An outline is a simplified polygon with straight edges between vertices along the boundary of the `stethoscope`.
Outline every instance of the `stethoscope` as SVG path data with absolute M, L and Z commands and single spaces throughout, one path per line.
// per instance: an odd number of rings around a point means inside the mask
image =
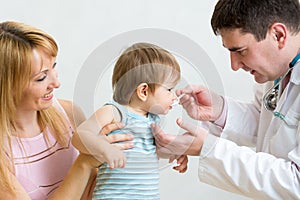
M 266 93 L 263 98 L 263 102 L 264 106 L 266 109 L 274 114 L 274 116 L 279 118 L 282 120 L 284 120 L 285 116 L 281 113 L 276 111 L 274 112 L 275 108 L 276 109 L 278 97 L 279 97 L 279 86 L 288 74 L 293 68 L 300 58 L 300 53 L 290 62 L 289 67 L 289 68 L 287 71 L 283 76 L 279 78 L 274 81 L 274 86 L 269 89 Z

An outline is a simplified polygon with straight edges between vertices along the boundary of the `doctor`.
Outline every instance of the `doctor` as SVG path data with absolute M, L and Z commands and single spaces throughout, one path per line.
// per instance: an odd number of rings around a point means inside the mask
M 178 125 L 188 132 L 179 136 L 163 133 L 157 125 L 153 125 L 157 145 L 163 153 L 174 152 L 178 154 L 199 155 L 199 179 L 206 183 L 228 191 L 256 199 L 300 199 L 300 64 L 299 60 L 300 40 L 300 8 L 298 0 L 219 0 L 215 7 L 211 22 L 214 33 L 221 36 L 224 47 L 230 51 L 231 66 L 234 71 L 242 69 L 253 75 L 257 83 L 255 97 L 252 103 L 242 103 L 226 97 L 222 97 L 201 86 L 190 86 L 177 91 L 177 95 L 186 94 L 181 98 L 180 102 L 191 118 L 208 122 L 208 129 L 192 126 L 181 120 L 177 120 Z M 256 152 L 246 146 L 256 146 Z

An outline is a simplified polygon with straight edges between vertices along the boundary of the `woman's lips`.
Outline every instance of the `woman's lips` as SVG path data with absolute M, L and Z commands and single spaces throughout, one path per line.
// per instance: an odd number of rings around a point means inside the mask
M 51 91 L 51 93 L 44 95 L 45 96 L 41 99 L 46 100 L 51 100 L 53 98 L 53 94 Z

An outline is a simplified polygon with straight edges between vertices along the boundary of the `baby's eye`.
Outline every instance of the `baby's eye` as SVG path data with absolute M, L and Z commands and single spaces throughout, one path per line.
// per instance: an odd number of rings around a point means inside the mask
M 174 88 L 169 88 L 168 91 L 172 93 L 175 93 Z

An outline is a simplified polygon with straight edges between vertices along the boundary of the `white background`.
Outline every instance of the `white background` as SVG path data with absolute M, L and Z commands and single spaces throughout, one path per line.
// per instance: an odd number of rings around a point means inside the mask
M 176 0 L 153 0 L 149 1 L 141 0 L 112 0 L 108 1 L 100 0 L 89 1 L 63 0 L 40 1 L 34 0 L 19 1 L 15 0 L 5 1 L 1 0 L 0 5 L 0 21 L 12 20 L 19 21 L 33 25 L 44 30 L 53 36 L 59 44 L 59 54 L 57 58 L 61 87 L 56 93 L 57 97 L 73 100 L 76 78 L 86 59 L 97 47 L 113 37 L 122 33 L 138 29 L 150 28 L 170 30 L 183 35 L 192 40 L 202 48 L 212 61 L 218 73 L 217 77 L 221 77 L 223 92 L 226 96 L 230 96 L 240 100 L 247 101 L 252 100 L 252 93 L 253 78 L 243 71 L 233 72 L 230 67 L 229 52 L 222 47 L 221 38 L 214 35 L 210 26 L 210 20 L 216 0 L 188 0 L 184 1 Z M 183 199 L 196 200 L 226 199 L 230 200 L 246 198 L 220 190 L 200 182 L 197 175 L 198 158 L 190 156 L 189 169 L 185 174 L 179 174 L 171 169 L 171 165 L 168 165 L 166 161 L 161 161 L 161 192 L 162 200 L 179 200 Z M 111 71 L 107 69 L 107 79 L 101 79 L 95 93 L 95 108 L 101 106 L 103 102 L 111 98 L 110 79 Z M 205 83 L 205 78 L 200 74 L 195 73 L 193 67 L 179 57 L 178 58 L 181 65 L 184 78 L 190 83 Z M 165 130 L 171 132 L 181 132 L 173 125 L 175 119 L 181 115 L 186 115 L 178 105 L 168 116 L 162 118 L 162 125 Z M 85 105 L 80 105 L 88 117 L 91 113 L 85 109 Z M 199 68 L 206 66 L 195 66 Z M 211 76 L 206 78 L 215 78 Z

